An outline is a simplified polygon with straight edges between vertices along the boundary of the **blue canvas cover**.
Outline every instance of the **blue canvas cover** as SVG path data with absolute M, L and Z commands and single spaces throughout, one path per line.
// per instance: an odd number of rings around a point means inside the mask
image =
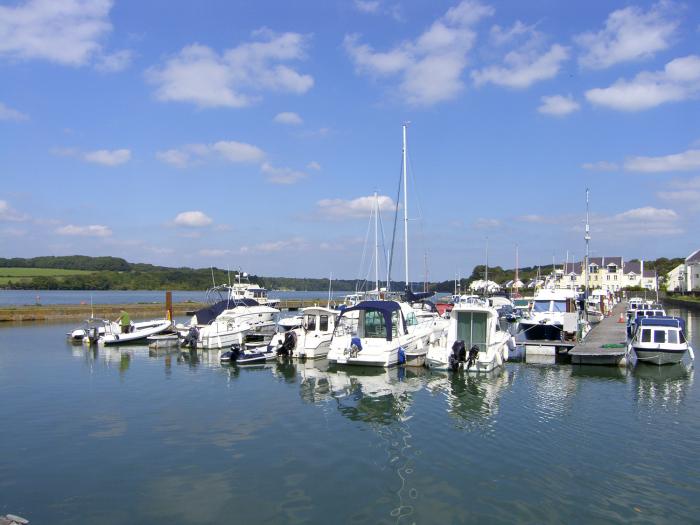
M 240 299 L 238 300 L 223 300 L 203 308 L 195 312 L 197 319 L 197 323 L 204 325 L 208 324 L 221 314 L 224 310 L 238 306 L 256 306 L 258 305 L 257 301 L 250 299 Z
M 392 317 L 392 313 L 396 311 L 400 311 L 400 304 L 394 301 L 362 301 L 356 305 L 342 310 L 339 319 L 348 312 L 359 310 L 368 311 L 377 311 L 383 314 L 386 328 L 386 340 L 391 342 L 393 328 Z
M 685 323 L 684 319 L 675 317 L 665 316 L 667 317 L 640 317 L 635 320 L 636 328 L 640 326 L 647 327 L 669 327 L 680 328 L 685 334 Z

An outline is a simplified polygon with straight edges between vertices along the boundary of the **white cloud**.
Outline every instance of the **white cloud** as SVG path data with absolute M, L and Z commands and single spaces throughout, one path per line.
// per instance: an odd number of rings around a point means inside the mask
M 569 58 L 569 48 L 554 43 L 546 52 L 541 52 L 535 47 L 526 46 L 510 52 L 504 56 L 504 66 L 489 66 L 471 73 L 474 82 L 477 86 L 489 83 L 514 88 L 526 88 L 538 81 L 550 79 L 557 75 L 563 62 Z
M 319 171 L 322 169 L 321 165 L 316 161 L 311 161 L 307 164 L 307 168 L 310 169 L 314 170 Z
M 17 60 L 40 59 L 71 66 L 79 66 L 87 64 L 101 49 L 100 41 L 112 30 L 108 17 L 112 4 L 112 0 L 28 0 L 16 6 L 0 6 L 0 57 Z
M 129 67 L 133 58 L 133 52 L 130 50 L 122 50 L 109 54 L 104 54 L 99 57 L 95 65 L 96 70 L 106 73 L 113 73 L 122 71 Z
M 647 206 L 640 208 L 632 209 L 610 216 L 594 216 L 590 223 L 600 231 L 600 236 L 606 238 L 624 239 L 633 236 L 654 236 L 677 235 L 684 232 L 680 224 L 680 217 L 674 210 Z
M 163 66 L 150 68 L 146 73 L 147 80 L 156 86 L 156 99 L 163 101 L 191 102 L 200 107 L 245 107 L 255 102 L 263 91 L 289 92 L 299 94 L 305 93 L 313 86 L 314 80 L 310 75 L 302 74 L 284 63 L 305 59 L 305 51 L 309 37 L 298 33 L 289 33 L 276 34 L 264 28 L 253 33 L 254 41 L 241 44 L 236 47 L 225 50 L 220 54 L 208 47 L 200 44 L 193 44 L 185 47 L 176 55 L 168 59 Z
M 301 125 L 303 122 L 302 118 L 296 113 L 292 112 L 281 112 L 276 115 L 273 119 L 274 122 L 282 124 L 293 125 Z
M 413 41 L 406 41 L 385 52 L 377 52 L 369 44 L 361 44 L 359 35 L 345 35 L 344 46 L 359 73 L 379 77 L 401 76 L 399 88 L 406 102 L 416 105 L 430 105 L 455 98 L 465 88 L 461 76 L 468 62 L 467 55 L 472 48 L 476 37 L 473 27 L 479 20 L 493 14 L 493 9 L 474 0 L 463 0 L 460 4 L 450 9 L 417 38 Z
M 700 149 L 694 149 L 680 153 L 657 157 L 647 157 L 639 156 L 630 158 L 625 161 L 624 167 L 626 171 L 654 173 L 662 172 L 685 171 L 700 170 Z
M 583 169 L 594 171 L 600 171 L 602 172 L 617 171 L 619 166 L 615 163 L 606 161 L 598 161 L 596 162 L 588 163 L 584 163 L 582 166 Z
M 0 121 L 4 120 L 13 121 L 21 121 L 28 120 L 29 117 L 25 114 L 19 111 L 9 107 L 4 104 L 0 101 Z
M 202 249 L 198 252 L 200 256 L 209 257 L 221 257 L 229 255 L 233 252 L 227 249 Z
M 116 166 L 128 162 L 131 157 L 131 153 L 129 149 L 107 150 L 103 149 L 90 152 L 85 152 L 82 156 L 83 159 L 88 162 L 95 163 L 107 166 Z
M 239 250 L 243 253 L 255 252 L 266 253 L 289 251 L 301 251 L 309 248 L 309 244 L 303 237 L 294 237 L 287 239 L 261 243 L 251 246 L 242 246 Z
M 204 227 L 209 225 L 213 222 L 212 219 L 202 212 L 200 211 L 186 211 L 178 214 L 173 221 L 174 224 L 178 226 L 198 228 L 199 227 Z
M 4 200 L 0 200 L 0 221 L 5 221 L 20 222 L 28 219 L 27 215 L 18 212 L 10 206 L 8 202 Z
M 296 183 L 308 176 L 306 173 L 285 167 L 279 168 L 273 166 L 267 162 L 264 162 L 261 167 L 261 171 L 266 175 L 269 182 L 276 184 L 282 184 L 287 185 Z
M 679 24 L 674 3 L 667 1 L 662 1 L 652 6 L 647 12 L 636 6 L 631 6 L 616 10 L 609 14 L 604 29 L 597 32 L 588 32 L 575 36 L 574 40 L 583 50 L 578 62 L 585 67 L 596 69 L 606 68 L 618 63 L 649 58 L 658 52 L 669 48 Z
M 185 145 L 178 149 L 177 148 L 156 152 L 156 159 L 176 167 L 183 168 L 195 163 L 200 162 L 213 155 L 229 162 L 238 163 L 258 163 L 263 161 L 265 157 L 265 152 L 256 146 L 246 143 L 235 141 L 219 141 L 212 144 L 191 144 Z
M 649 109 L 668 102 L 677 102 L 696 97 L 700 91 L 700 57 L 696 55 L 690 55 L 685 57 L 675 59 L 667 63 L 663 71 L 649 72 L 642 72 L 638 74 L 630 81 L 620 79 L 607 88 L 597 88 L 586 91 L 585 95 L 590 103 L 623 111 L 637 111 Z
M 374 195 L 349 200 L 339 199 L 323 199 L 317 202 L 317 210 L 320 216 L 327 218 L 343 219 L 344 218 L 368 218 L 371 212 L 375 207 L 376 203 Z M 395 210 L 395 203 L 389 196 L 379 195 L 378 200 L 380 212 L 391 211 Z
M 495 219 L 483 218 L 479 218 L 474 222 L 474 227 L 478 229 L 492 229 L 497 228 L 501 226 L 501 221 Z
M 566 96 L 559 95 L 547 96 L 541 97 L 542 104 L 537 108 L 540 113 L 556 116 L 565 116 L 580 109 L 580 104 L 574 100 L 572 95 L 570 94 Z
M 663 200 L 668 201 L 677 205 L 687 206 L 694 211 L 700 210 L 700 176 L 689 179 L 676 180 L 666 184 L 667 189 L 656 193 L 659 198 Z
M 380 6 L 380 2 L 376 0 L 354 0 L 354 5 L 356 9 L 362 12 L 369 13 L 378 13 Z
M 156 158 L 161 161 L 168 164 L 178 167 L 183 168 L 188 166 L 190 159 L 190 155 L 186 152 L 181 150 L 175 149 L 168 149 L 170 150 L 160 151 L 156 153 Z
M 211 146 L 212 150 L 218 153 L 225 159 L 231 162 L 240 163 L 256 163 L 262 161 L 265 156 L 264 152 L 259 148 L 250 144 L 233 141 L 219 141 Z
M 79 226 L 70 224 L 56 229 L 56 233 L 60 235 L 71 236 L 107 237 L 111 236 L 112 232 L 109 227 L 102 225 L 95 225 Z
M 512 27 L 505 29 L 498 25 L 494 25 L 490 30 L 490 40 L 493 45 L 498 46 L 504 45 L 509 43 L 521 36 L 536 34 L 535 26 L 529 26 L 518 20 L 514 23 Z
M 529 214 L 516 217 L 516 220 L 520 222 L 532 223 L 541 224 L 550 224 L 558 222 L 556 218 L 535 214 Z

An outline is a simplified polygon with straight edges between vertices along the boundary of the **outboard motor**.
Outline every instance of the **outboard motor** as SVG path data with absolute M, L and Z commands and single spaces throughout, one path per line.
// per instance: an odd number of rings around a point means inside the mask
M 476 364 L 478 360 L 479 349 L 477 345 L 475 345 L 471 347 L 469 351 L 469 355 L 467 361 L 467 370 L 473 366 L 476 366 Z
M 99 330 L 98 328 L 93 326 L 89 328 L 87 332 L 88 340 L 91 345 L 96 344 L 98 343 L 99 337 Z
M 463 340 L 456 340 L 453 344 L 452 348 L 452 352 L 449 356 L 448 363 L 450 370 L 457 371 L 461 363 L 466 362 L 466 353 L 465 344 Z
M 292 356 L 293 351 L 296 347 L 297 341 L 297 337 L 296 333 L 292 330 L 286 332 L 282 345 L 277 349 L 277 353 L 279 356 L 290 357 Z
M 197 342 L 199 335 L 199 331 L 196 326 L 192 326 L 183 340 L 182 346 L 188 347 L 192 350 L 196 349 Z
M 241 353 L 240 345 L 237 344 L 233 344 L 230 350 L 222 354 L 220 358 L 221 362 L 236 362 Z

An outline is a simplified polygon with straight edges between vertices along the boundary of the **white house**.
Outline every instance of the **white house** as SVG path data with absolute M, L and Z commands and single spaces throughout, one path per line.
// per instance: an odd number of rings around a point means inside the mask
M 672 292 L 683 292 L 686 288 L 686 284 L 685 263 L 679 265 L 669 272 L 666 277 L 666 287 L 667 291 Z
M 700 248 L 686 258 L 685 263 L 686 287 L 685 291 L 700 291 Z

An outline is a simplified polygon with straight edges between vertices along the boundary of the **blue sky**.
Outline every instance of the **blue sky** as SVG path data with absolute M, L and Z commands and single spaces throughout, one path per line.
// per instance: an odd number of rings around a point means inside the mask
M 0 2 L 0 253 L 1 257 L 78 254 L 122 256 L 129 260 L 174 266 L 228 266 L 263 275 L 356 277 L 368 273 L 361 263 L 373 192 L 379 193 L 386 232 L 390 231 L 401 163 L 401 123 L 409 121 L 410 279 L 422 280 L 426 252 L 431 280 L 450 279 L 483 262 L 488 238 L 490 264 L 513 267 L 517 243 L 522 266 L 582 257 L 586 186 L 591 189 L 592 254 L 631 257 L 685 256 L 700 245 L 700 6 L 694 2 L 673 2 L 445 1 L 400 3 L 383 0 L 239 2 L 33 0 Z M 403 278 L 401 257 L 393 277 Z

